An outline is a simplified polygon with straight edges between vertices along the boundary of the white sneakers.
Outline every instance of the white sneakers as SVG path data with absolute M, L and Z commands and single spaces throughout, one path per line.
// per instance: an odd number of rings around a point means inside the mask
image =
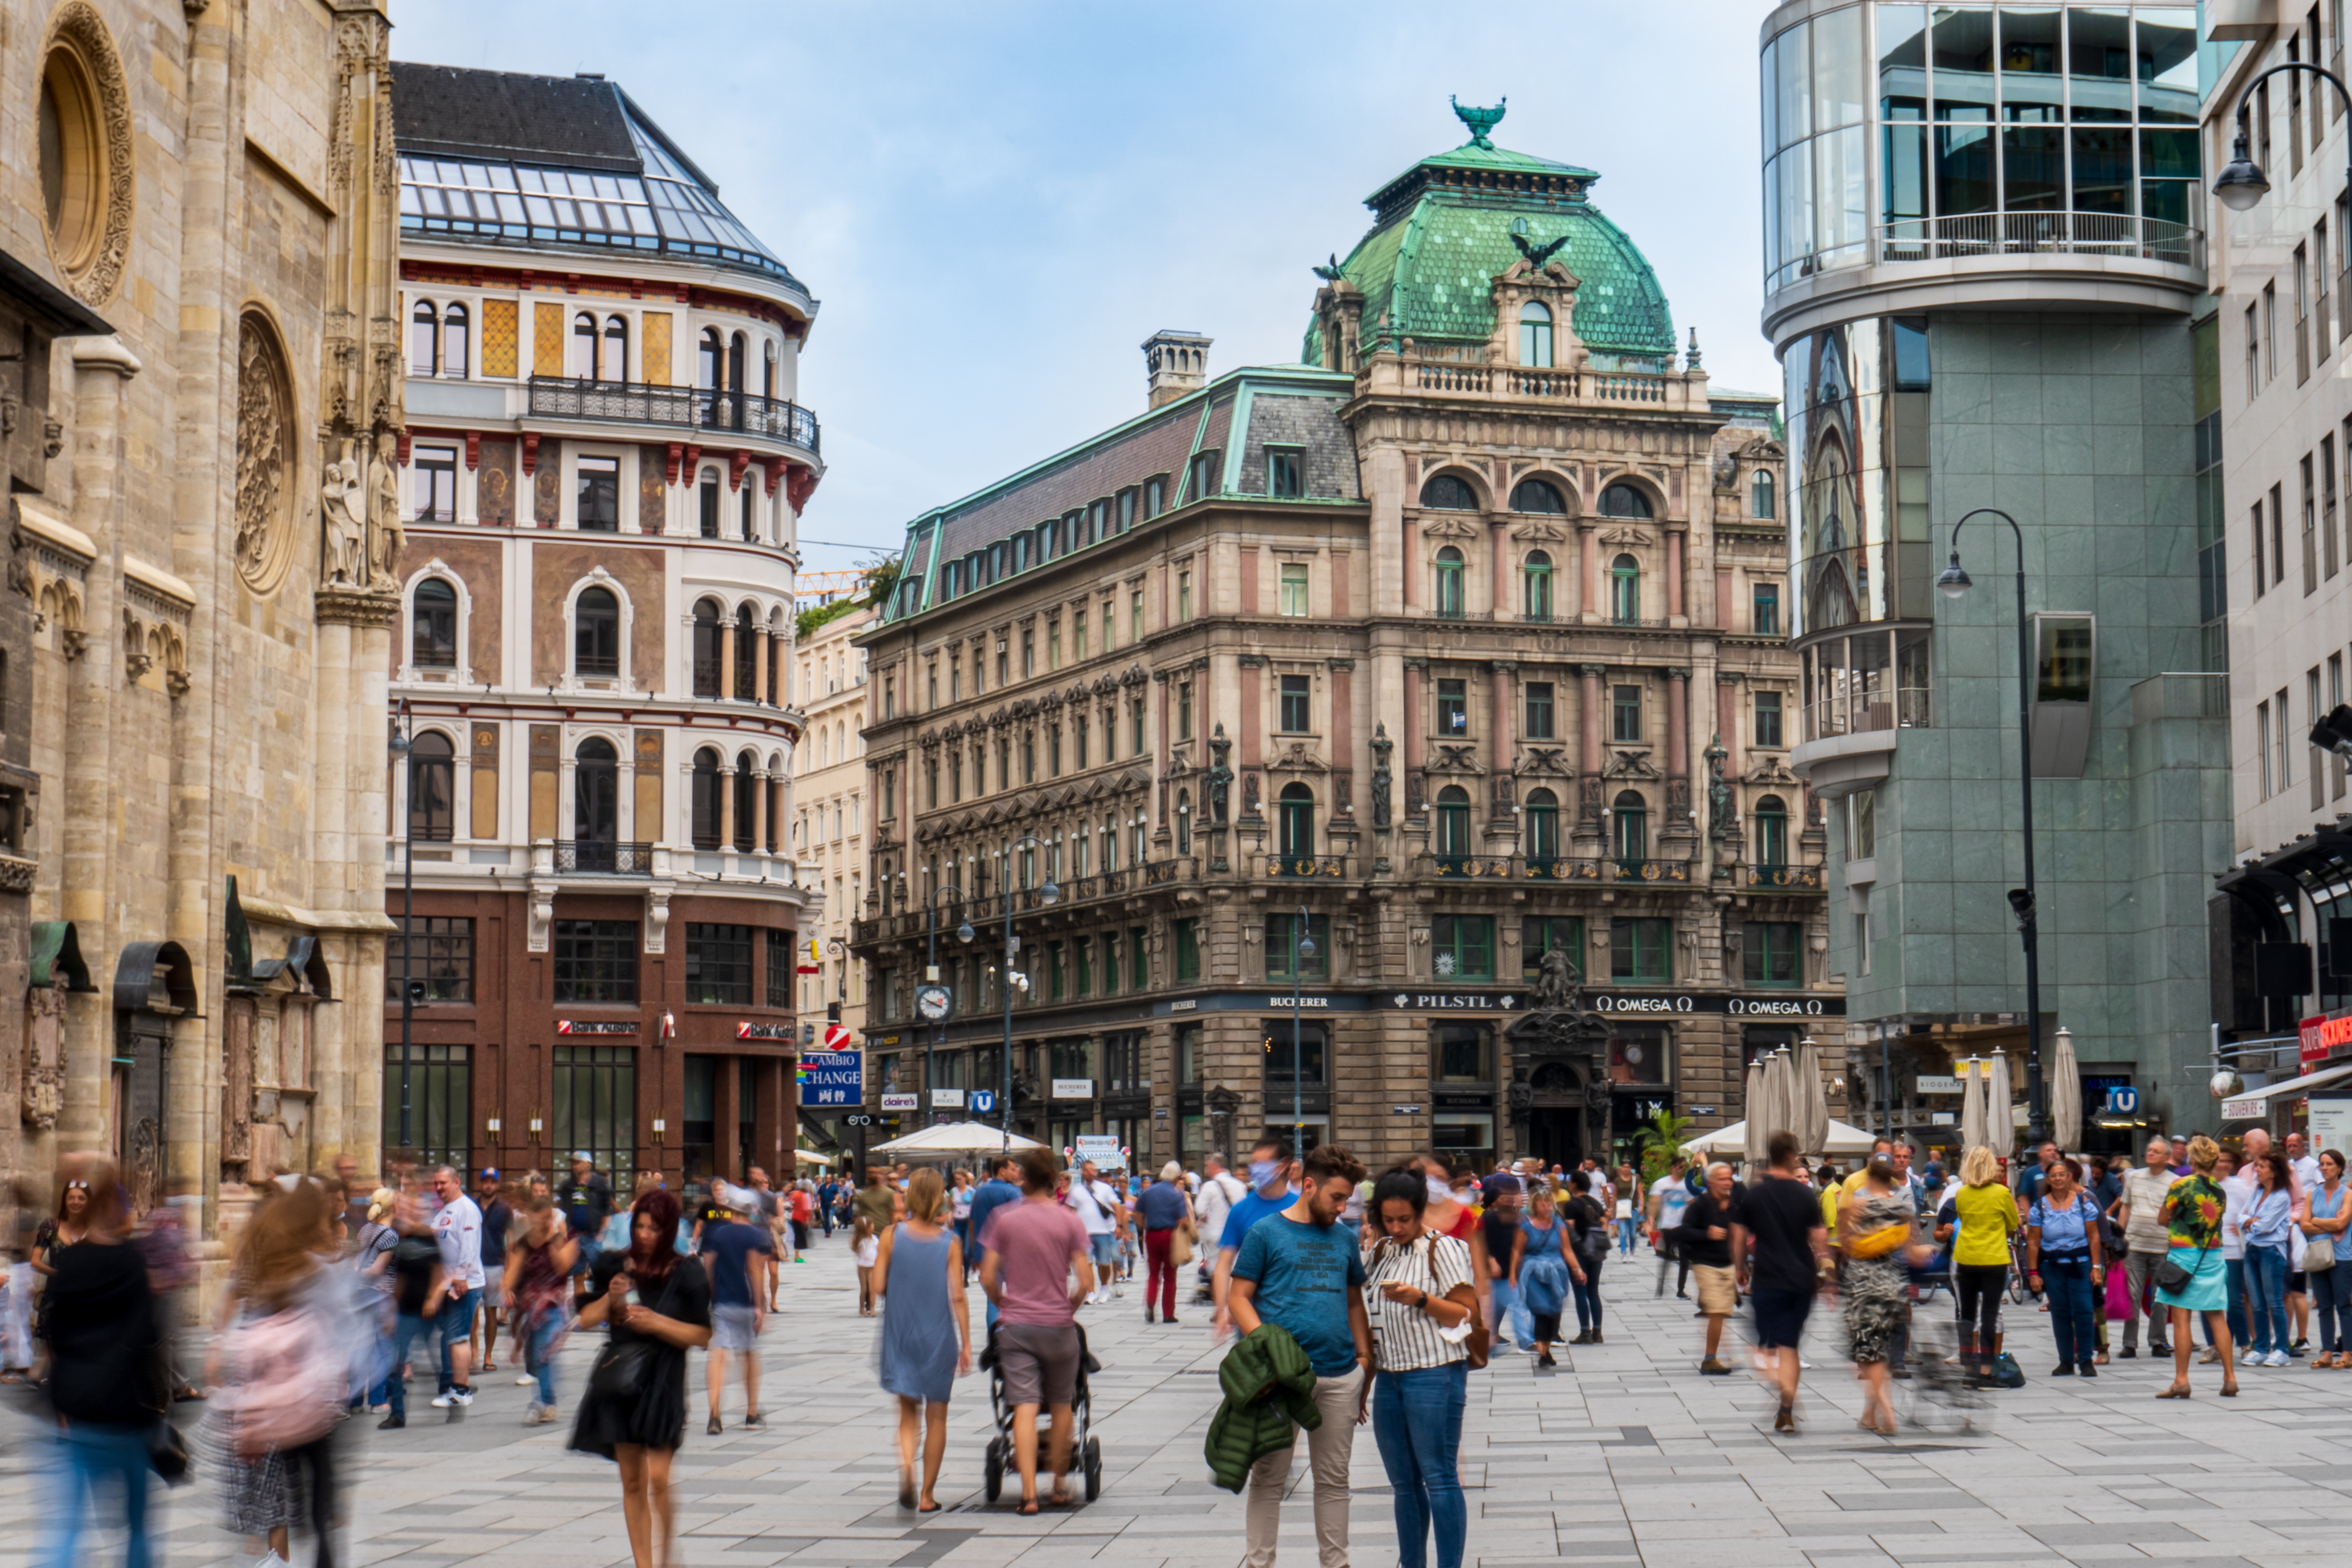
M 557 1408 L 553 1404 L 542 1405 L 535 1401 L 529 1405 L 525 1419 L 525 1426 L 533 1426 L 554 1423 L 558 1420 Z
M 538 1381 L 537 1377 L 533 1374 L 526 1373 L 514 1379 L 515 1385 L 520 1387 L 534 1386 Z
M 463 1391 L 454 1388 L 436 1396 L 430 1403 L 433 1408 L 448 1408 L 452 1406 L 469 1406 L 474 1401 L 474 1394 L 469 1391 Z
M 2284 1351 L 2273 1351 L 2267 1353 L 2250 1349 L 2243 1353 L 2240 1364 L 2249 1366 L 2283 1367 L 2290 1364 L 2291 1359 Z
M 2291 1358 L 2285 1352 L 2274 1350 L 2263 1359 L 2263 1364 L 2267 1367 L 2284 1367 L 2290 1365 Z

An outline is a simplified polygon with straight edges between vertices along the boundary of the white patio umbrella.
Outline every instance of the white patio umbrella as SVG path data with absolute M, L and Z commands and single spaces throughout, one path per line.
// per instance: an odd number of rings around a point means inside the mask
M 1819 1042 L 1808 1036 L 1799 1045 L 1794 1069 L 1800 1112 L 1796 1130 L 1802 1151 L 1811 1158 L 1821 1155 L 1830 1122 Z
M 2051 1113 L 2052 1134 L 2062 1152 L 2075 1149 L 2083 1132 L 2083 1097 L 2078 1066 L 2070 1030 L 2058 1028 L 2044 1084 Z
M 968 1121 L 930 1127 L 872 1147 L 869 1153 L 919 1157 L 994 1152 L 1008 1146 L 1015 1151 L 1045 1147 L 1037 1142 L 1014 1133 L 1007 1140 L 1005 1130 L 978 1122 Z
M 1742 1153 L 1753 1119 L 1715 1130 L 1680 1146 L 1680 1152 L 1686 1155 L 1710 1155 L 1727 1157 Z M 1842 1121 L 1832 1119 L 1820 1152 L 1827 1157 L 1866 1153 L 1873 1147 L 1874 1133 Z
M 1981 1059 L 1971 1057 L 1959 1064 L 1963 1077 L 1961 1101 L 1961 1141 L 1964 1152 L 1985 1143 L 1987 1140 L 1984 1092 L 1986 1082 L 1981 1069 L 1986 1066 Z
M 1746 1119 L 1739 1124 L 1745 1134 L 1741 1143 L 1748 1169 L 1752 1173 L 1760 1172 L 1765 1166 L 1769 1131 L 1765 1100 L 1765 1065 L 1762 1058 L 1750 1061 L 1745 1077 L 1743 1111 Z M 1719 1131 L 1714 1137 L 1722 1137 Z
M 1988 1141 L 1997 1155 L 2007 1155 L 2014 1150 L 2015 1130 L 2011 1099 L 2011 1081 L 2009 1059 L 2005 1052 L 1997 1051 L 1988 1059 L 1992 1072 L 1986 1090 L 1986 1114 L 1988 1125 Z

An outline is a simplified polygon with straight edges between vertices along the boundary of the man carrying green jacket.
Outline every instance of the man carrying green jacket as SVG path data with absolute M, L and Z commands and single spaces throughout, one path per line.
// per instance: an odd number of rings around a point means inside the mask
M 1354 1427 L 1361 1417 L 1371 1358 L 1370 1334 L 1361 1292 L 1366 1279 L 1356 1233 L 1339 1222 L 1349 1196 L 1366 1173 L 1360 1163 L 1341 1148 L 1325 1145 L 1306 1155 L 1302 1192 L 1296 1204 L 1248 1229 L 1230 1274 L 1229 1312 L 1244 1342 L 1260 1342 L 1270 1370 L 1292 1394 L 1310 1393 L 1318 1419 L 1309 1424 L 1292 1404 L 1276 1400 L 1292 1434 L 1287 1443 L 1269 1443 L 1249 1467 L 1244 1568 L 1274 1568 L 1281 1500 L 1288 1480 L 1297 1426 L 1307 1426 L 1320 1568 L 1348 1568 L 1349 1473 Z M 1266 1324 L 1284 1330 L 1313 1370 L 1311 1391 L 1300 1390 L 1295 1377 L 1281 1377 L 1286 1360 L 1278 1337 L 1257 1333 Z
M 1276 1325 L 1265 1324 L 1236 1343 L 1221 1364 L 1219 1373 L 1223 1399 L 1208 1429 L 1204 1451 L 1216 1485 L 1237 1494 L 1244 1487 L 1252 1466 L 1270 1453 L 1292 1454 L 1299 1426 L 1312 1432 L 1322 1421 L 1313 1395 L 1317 1379 L 1307 1356 L 1288 1332 Z

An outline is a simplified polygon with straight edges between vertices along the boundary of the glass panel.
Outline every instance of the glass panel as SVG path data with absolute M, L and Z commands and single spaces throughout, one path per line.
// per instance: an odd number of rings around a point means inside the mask
M 2069 72 L 2072 79 L 2073 117 L 2078 121 L 2128 121 L 2132 110 L 2132 69 L 2127 14 L 2122 7 L 2078 7 L 2068 12 Z
M 1918 221 L 1927 216 L 1927 195 L 1929 179 L 1926 128 L 1914 124 L 1888 124 L 1882 129 L 1882 143 L 1885 170 L 1881 221 L 1886 224 L 1905 226 L 1895 229 L 1889 238 L 1923 238 Z
M 1777 119 L 1777 56 L 1779 42 L 1777 38 L 1765 44 L 1759 58 L 1760 148 L 1767 163 L 1778 149 Z
M 1818 247 L 1823 268 L 1858 265 L 1864 259 L 1868 231 L 1864 161 L 1865 132 L 1859 125 L 1819 135 L 1814 141 L 1816 172 Z
M 1961 124 L 1936 128 L 1936 207 L 1939 217 L 1994 211 L 1995 196 L 1991 129 L 1988 126 Z
M 1809 69 L 1808 24 L 1801 23 L 1779 36 L 1774 55 L 1777 109 L 1775 117 L 1780 144 L 1783 148 L 1811 134 L 1811 127 Z
M 1785 267 L 1810 253 L 1812 232 L 1812 163 L 1808 149 L 1799 148 L 1783 154 L 1777 162 L 1779 208 L 1777 230 L 1780 236 L 1780 263 Z
M 1979 6 L 1937 8 L 1933 24 L 1932 43 L 1936 119 L 1941 120 L 1990 120 L 1994 100 L 1992 20 L 1989 7 Z
M 2127 128 L 2075 130 L 2072 132 L 2074 194 L 2074 211 L 2128 214 L 2132 209 L 2132 133 Z
M 2064 195 L 2063 131 L 2055 127 L 2011 126 L 2004 129 L 2002 139 L 2002 170 L 2004 207 L 2010 211 L 2063 210 Z
M 2137 14 L 2137 56 L 2135 63 L 2141 121 L 2194 124 L 2198 121 L 2199 94 L 2198 46 L 2195 12 L 2189 8 L 2140 8 Z
M 2063 84 L 2059 73 L 2061 51 L 2058 13 L 2053 10 L 2003 10 L 2000 16 L 2000 88 L 2004 119 L 2014 123 L 2054 122 L 2061 118 Z
M 1821 16 L 1812 22 L 1812 72 L 1815 100 L 1813 126 L 1817 132 L 1862 123 L 1865 86 L 1864 76 L 1862 7 L 1857 5 Z
M 2093 622 L 2089 616 L 2037 616 L 2036 702 L 2088 702 L 2092 694 L 2093 672 Z
M 2198 132 L 2192 130 L 2142 130 L 2139 134 L 2141 156 L 2141 173 L 2144 179 L 2178 179 L 2195 180 L 2200 176 L 2200 162 Z
M 1879 90 L 1882 119 L 1888 121 L 1925 119 L 1927 93 L 1925 11 L 1918 4 L 1881 4 L 1877 6 L 1877 30 L 1879 53 Z

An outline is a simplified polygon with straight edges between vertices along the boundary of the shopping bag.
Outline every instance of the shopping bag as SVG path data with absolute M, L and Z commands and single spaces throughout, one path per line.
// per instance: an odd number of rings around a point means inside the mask
M 2107 1321 L 2129 1321 L 2134 1316 L 2127 1269 L 2120 1266 L 2110 1266 L 2105 1272 L 2105 1313 Z

